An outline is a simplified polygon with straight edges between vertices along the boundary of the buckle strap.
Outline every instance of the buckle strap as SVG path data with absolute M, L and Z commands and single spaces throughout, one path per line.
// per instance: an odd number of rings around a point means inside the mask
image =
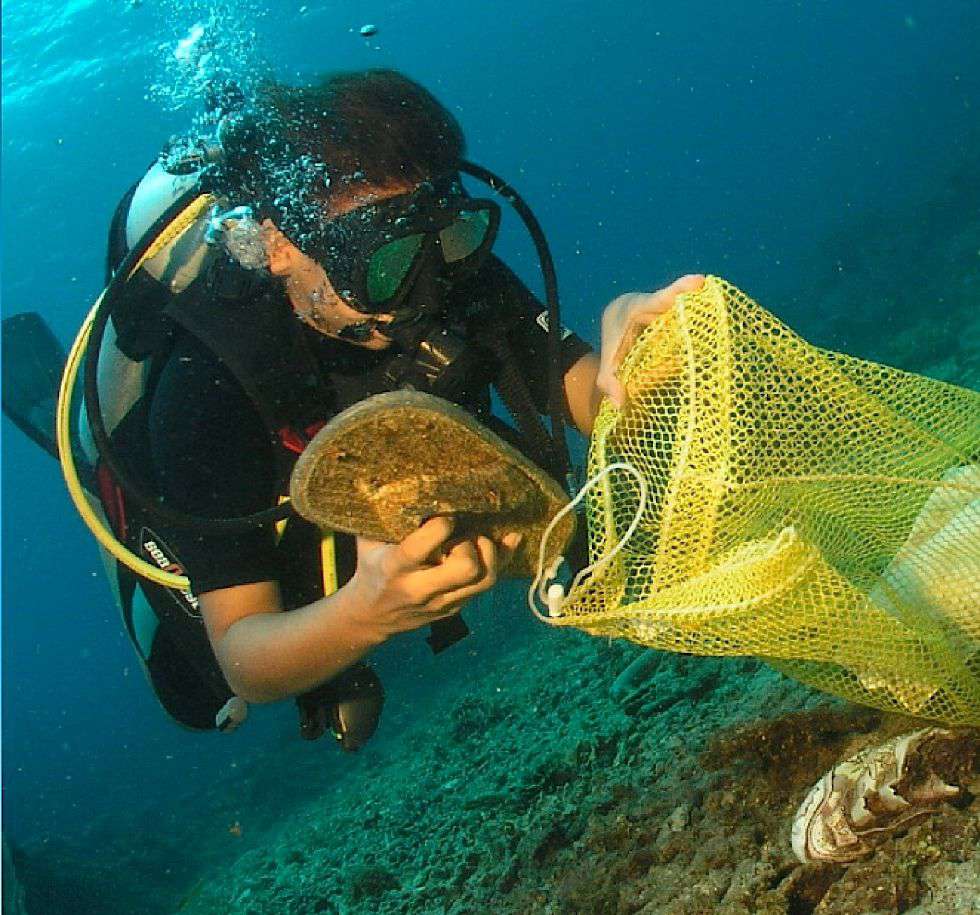
M 326 423 L 322 419 L 301 430 L 288 426 L 281 427 L 276 433 L 280 443 L 285 449 L 298 455 L 303 451 L 316 434 Z

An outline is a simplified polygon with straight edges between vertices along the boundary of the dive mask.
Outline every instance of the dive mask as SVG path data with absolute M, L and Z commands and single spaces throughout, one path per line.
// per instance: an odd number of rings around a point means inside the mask
M 353 308 L 366 314 L 394 314 L 397 322 L 410 321 L 412 316 L 399 314 L 423 266 L 434 262 L 438 274 L 450 281 L 479 267 L 495 240 L 500 220 L 500 207 L 492 200 L 467 197 L 458 177 L 440 181 L 426 181 L 415 191 L 354 209 L 321 224 L 314 238 L 304 246 L 304 252 L 321 264 L 338 294 Z

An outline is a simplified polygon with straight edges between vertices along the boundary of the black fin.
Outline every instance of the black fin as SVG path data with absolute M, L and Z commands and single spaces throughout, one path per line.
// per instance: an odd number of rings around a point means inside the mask
M 58 454 L 55 435 L 55 416 L 59 387 L 66 360 L 65 354 L 59 342 L 41 316 L 35 312 L 26 312 L 5 318 L 2 323 L 2 410 L 27 436 L 57 460 Z

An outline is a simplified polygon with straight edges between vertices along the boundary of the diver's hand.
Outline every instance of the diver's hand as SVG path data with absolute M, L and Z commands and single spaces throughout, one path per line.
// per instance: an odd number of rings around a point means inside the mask
M 364 624 L 376 630 L 382 640 L 398 633 L 413 630 L 456 613 L 468 599 L 491 588 L 496 583 L 498 570 L 507 563 L 520 542 L 520 534 L 508 534 L 499 545 L 483 535 L 474 539 L 451 542 L 453 523 L 451 518 L 438 516 L 429 520 L 398 544 L 380 544 L 360 539 L 358 543 L 358 566 L 350 585 L 357 596 L 355 604 Z
M 681 277 L 668 286 L 653 293 L 629 293 L 621 295 L 612 301 L 604 310 L 601 322 L 601 345 L 600 364 L 596 385 L 618 408 L 625 402 L 625 392 L 616 374 L 625 356 L 643 329 L 657 317 L 672 308 L 677 295 L 697 290 L 706 278 L 700 274 L 689 274 Z

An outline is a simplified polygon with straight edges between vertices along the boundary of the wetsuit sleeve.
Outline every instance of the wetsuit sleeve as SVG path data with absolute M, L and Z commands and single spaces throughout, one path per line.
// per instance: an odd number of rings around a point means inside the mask
M 492 327 L 506 327 L 508 341 L 518 364 L 522 369 L 537 410 L 542 414 L 548 414 L 548 340 L 547 309 L 509 268 L 496 257 L 491 257 L 478 276 L 489 302 L 486 317 Z M 561 349 L 561 370 L 563 375 L 581 358 L 592 351 L 592 347 L 579 336 L 563 327 Z
M 269 508 L 273 501 L 276 483 L 272 446 L 260 417 L 234 378 L 210 352 L 187 335 L 177 343 L 156 384 L 149 415 L 151 457 L 159 488 L 166 501 L 177 509 L 208 517 L 238 516 Z M 208 532 L 191 528 L 172 528 L 167 532 L 177 556 L 185 568 L 195 593 L 280 578 L 274 530 L 271 526 L 234 534 Z

